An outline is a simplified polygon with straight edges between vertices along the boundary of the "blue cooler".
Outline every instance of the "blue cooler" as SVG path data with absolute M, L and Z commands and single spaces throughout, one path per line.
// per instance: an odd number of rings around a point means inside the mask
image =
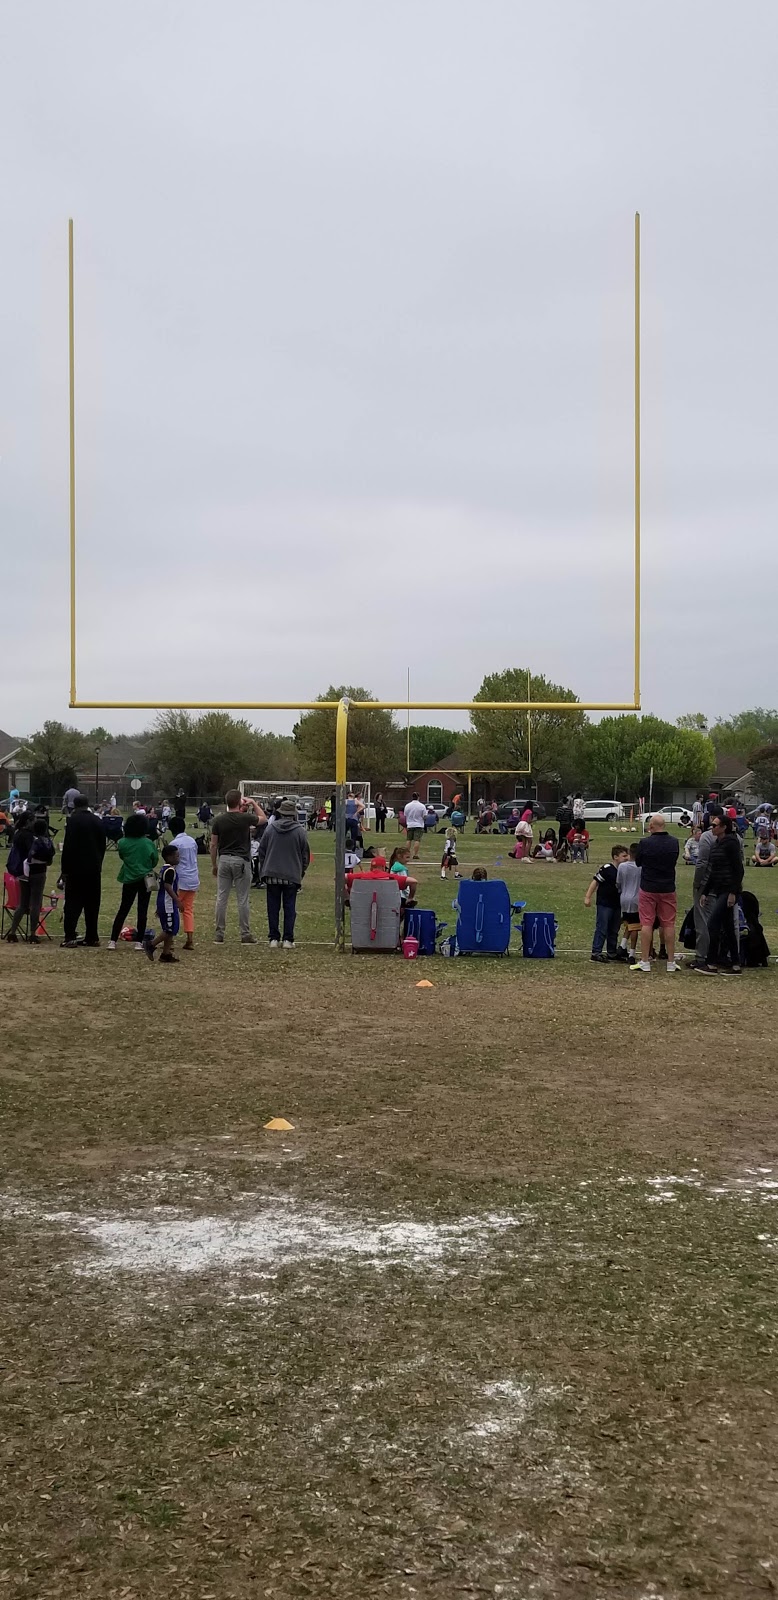
M 525 912 L 521 924 L 523 953 L 525 958 L 544 959 L 553 959 L 555 955 L 555 942 L 558 924 L 553 913 Z

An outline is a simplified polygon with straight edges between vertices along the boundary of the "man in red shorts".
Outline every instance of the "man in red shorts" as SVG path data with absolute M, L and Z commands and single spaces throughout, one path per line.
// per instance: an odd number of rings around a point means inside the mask
M 641 959 L 631 970 L 646 973 L 651 972 L 650 955 L 652 937 L 655 921 L 659 921 L 663 943 L 666 949 L 668 974 L 680 970 L 675 960 L 675 928 L 677 913 L 676 880 L 676 866 L 679 854 L 679 841 L 667 834 L 665 820 L 661 814 L 655 814 L 650 818 L 648 834 L 639 841 L 636 848 L 635 860 L 641 871 L 638 905 L 640 924 Z

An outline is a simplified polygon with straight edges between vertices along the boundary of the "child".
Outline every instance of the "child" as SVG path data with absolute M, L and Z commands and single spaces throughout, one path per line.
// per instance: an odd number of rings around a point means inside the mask
M 172 820 L 173 838 L 172 843 L 178 852 L 177 890 L 182 922 L 186 936 L 184 950 L 191 951 L 194 947 L 194 902 L 200 883 L 197 859 L 197 845 L 194 839 L 187 834 L 185 818 L 176 814 Z
M 634 842 L 629 849 L 629 859 L 622 860 L 617 869 L 617 880 L 620 898 L 621 917 L 624 928 L 624 935 L 619 949 L 625 952 L 624 958 L 634 962 L 637 958 L 637 946 L 640 928 L 638 905 L 641 871 L 635 860 L 638 845 Z
M 600 963 L 617 960 L 617 941 L 621 915 L 621 909 L 617 875 L 619 865 L 628 859 L 627 848 L 622 845 L 614 845 L 611 854 L 611 863 L 601 866 L 595 874 L 586 892 L 584 903 L 588 908 L 596 890 L 596 921 L 592 947 L 591 960 Z M 608 954 L 603 954 L 604 943 Z
M 570 851 L 571 862 L 585 862 L 587 855 L 590 837 L 583 818 L 579 818 L 575 821 L 572 829 L 568 832 L 567 841 Z
M 405 876 L 407 880 L 406 887 L 401 890 L 402 900 L 405 907 L 415 906 L 415 897 L 418 884 L 418 880 L 408 875 L 408 865 L 411 853 L 409 845 L 395 847 L 390 858 L 389 869 L 390 875 Z
M 699 856 L 699 842 L 702 836 L 702 829 L 698 826 L 694 826 L 691 833 L 684 846 L 683 856 L 683 860 L 685 864 L 696 866 Z
M 160 874 L 157 898 L 157 915 L 162 929 L 155 939 L 147 941 L 145 946 L 148 957 L 153 962 L 155 949 L 161 944 L 164 950 L 160 958 L 161 963 L 178 963 L 178 958 L 173 954 L 175 938 L 180 926 L 177 865 L 179 861 L 179 850 L 172 844 L 164 847 L 162 851 L 163 869 Z
M 359 853 L 347 839 L 345 855 L 345 871 L 353 873 L 359 869 L 361 859 Z
M 481 882 L 487 881 L 487 870 L 482 867 L 475 867 L 471 876 L 472 881 Z
M 457 854 L 457 830 L 452 824 L 446 828 L 444 851 L 441 863 L 441 878 L 444 880 L 453 867 L 455 878 L 459 879 L 460 875 Z
M 532 859 L 554 861 L 556 860 L 557 846 L 556 835 L 554 829 L 547 829 L 544 834 L 542 839 L 534 849 L 532 853 Z

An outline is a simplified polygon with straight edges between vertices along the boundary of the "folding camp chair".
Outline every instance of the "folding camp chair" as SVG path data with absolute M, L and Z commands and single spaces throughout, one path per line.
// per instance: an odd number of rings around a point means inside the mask
M 5 938 L 5 927 L 6 915 L 11 922 L 20 904 L 20 883 L 18 878 L 6 871 L 3 876 L 3 895 L 2 912 L 0 916 L 0 939 Z M 25 937 L 29 937 L 29 916 L 25 918 L 26 926 Z
M 53 891 L 44 895 L 43 901 L 36 931 L 36 938 L 44 937 L 51 942 L 51 937 L 46 926 L 48 919 L 59 906 L 60 895 Z

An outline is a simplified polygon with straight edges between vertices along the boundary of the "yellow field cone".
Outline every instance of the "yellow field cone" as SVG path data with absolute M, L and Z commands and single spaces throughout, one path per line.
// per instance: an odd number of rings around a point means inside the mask
M 426 989 L 434 987 L 433 983 L 428 980 L 423 979 L 416 983 L 416 987 Z
M 295 1126 L 283 1118 L 276 1117 L 271 1119 L 267 1123 L 263 1125 L 266 1130 L 277 1131 L 293 1131 Z

